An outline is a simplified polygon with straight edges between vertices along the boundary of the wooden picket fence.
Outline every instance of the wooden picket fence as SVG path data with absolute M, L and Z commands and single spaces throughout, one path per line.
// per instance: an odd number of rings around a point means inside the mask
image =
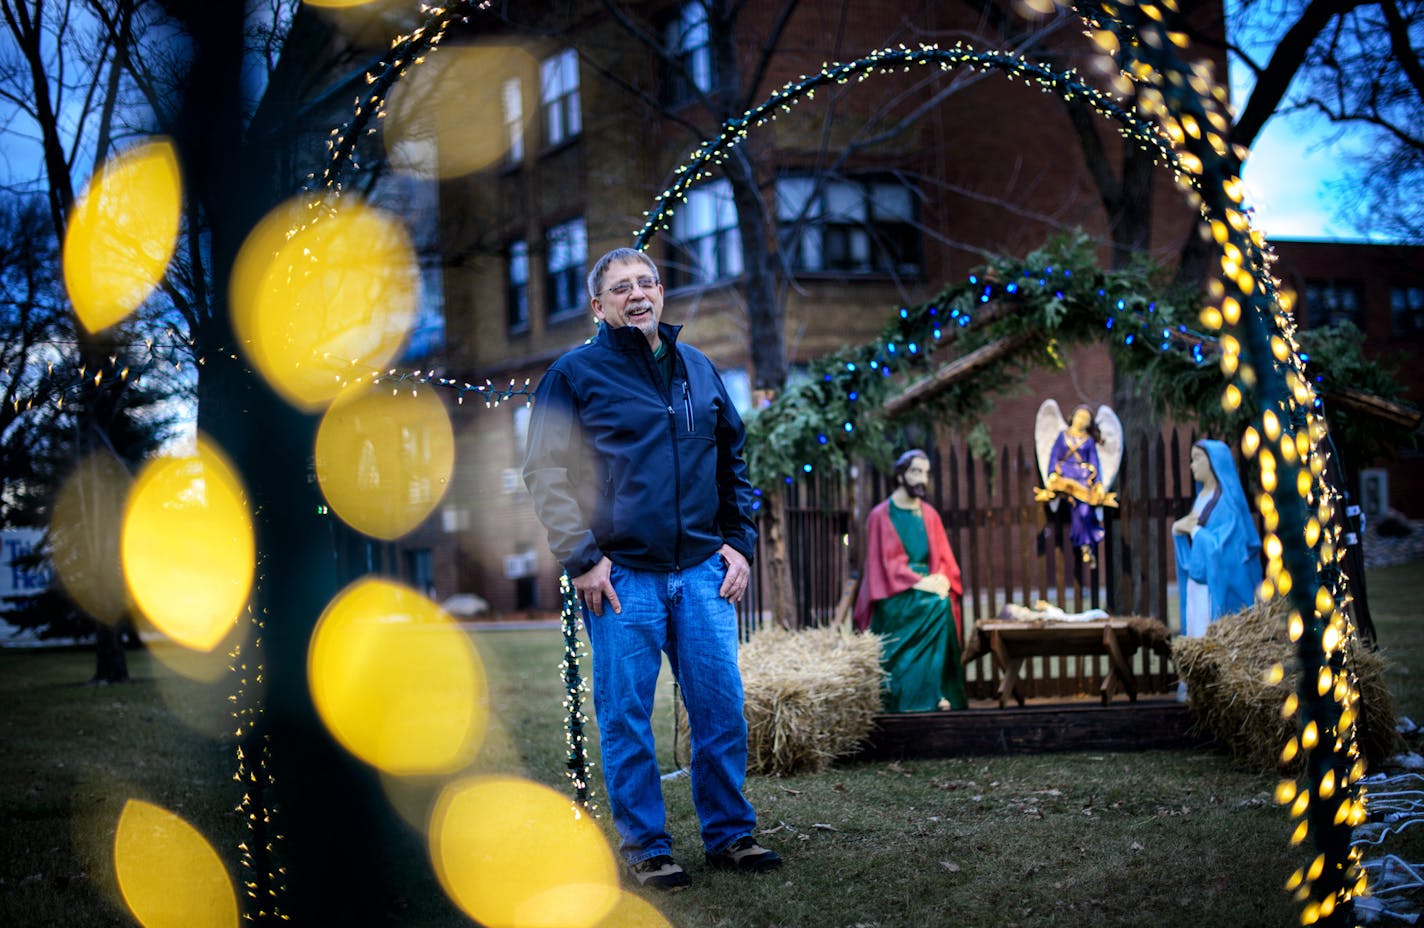
M 1120 508 L 1104 510 L 1106 535 L 1093 569 L 1081 564 L 1068 541 L 1068 509 L 1061 505 L 1057 513 L 1034 501 L 1033 488 L 1040 483 L 1033 448 L 1001 448 L 994 461 L 975 460 L 959 444 L 931 449 L 932 501 L 940 513 L 962 573 L 966 641 L 978 621 L 997 616 L 1008 603 L 1030 605 L 1042 599 L 1071 613 L 1099 607 L 1116 617 L 1143 616 L 1159 619 L 1174 635 L 1179 629 L 1174 589 L 1175 567 L 1170 522 L 1189 510 L 1194 491 L 1186 460 L 1195 435 L 1184 439 L 1174 430 L 1127 449 L 1116 486 Z M 796 624 L 804 628 L 833 622 L 863 563 L 861 535 L 865 512 L 890 492 L 888 477 L 862 467 L 860 478 L 810 479 L 787 486 L 784 513 Z M 1025 665 L 1021 691 L 1030 698 L 1094 694 L 1108 670 L 1106 657 L 1062 656 L 1032 660 Z M 1175 685 L 1176 674 L 1166 657 L 1144 650 L 1134 660 L 1138 692 L 1162 692 Z M 740 611 L 745 636 L 770 620 L 764 557 L 757 557 L 759 569 Z M 998 672 L 988 655 L 982 655 L 965 669 L 971 697 L 988 699 L 998 688 Z

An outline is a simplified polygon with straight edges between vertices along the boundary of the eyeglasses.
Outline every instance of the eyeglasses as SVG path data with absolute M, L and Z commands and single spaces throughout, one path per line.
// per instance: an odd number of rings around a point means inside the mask
M 632 292 L 635 282 L 629 281 L 622 281 L 605 289 L 599 293 L 611 293 L 618 296 L 625 296 Z M 636 287 L 644 291 L 649 291 L 659 283 L 658 277 L 644 276 L 636 279 Z

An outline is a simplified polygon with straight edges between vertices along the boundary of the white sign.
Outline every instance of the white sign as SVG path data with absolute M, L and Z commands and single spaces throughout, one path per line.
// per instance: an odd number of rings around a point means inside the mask
M 4 601 L 8 597 L 38 594 L 48 589 L 52 581 L 53 571 L 47 560 L 28 566 L 21 562 L 30 555 L 43 539 L 44 530 L 31 528 L 16 528 L 0 531 L 0 611 L 7 611 L 16 604 Z

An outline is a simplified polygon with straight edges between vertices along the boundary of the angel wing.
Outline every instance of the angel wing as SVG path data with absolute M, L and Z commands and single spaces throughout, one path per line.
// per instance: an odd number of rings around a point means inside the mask
M 1041 486 L 1047 486 L 1048 478 L 1049 458 L 1055 442 L 1058 437 L 1068 426 L 1055 399 L 1049 398 L 1040 405 L 1035 419 L 1034 436 Z
M 1123 430 L 1119 418 L 1109 406 L 1100 405 L 1094 419 L 1102 439 L 1096 444 L 1101 469 L 1100 480 L 1105 490 L 1111 490 L 1119 473 L 1123 451 Z

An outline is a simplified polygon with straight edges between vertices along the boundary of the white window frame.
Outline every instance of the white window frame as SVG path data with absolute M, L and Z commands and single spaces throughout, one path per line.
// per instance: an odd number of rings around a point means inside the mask
M 584 277 L 587 255 L 587 238 L 584 217 L 577 217 L 547 228 L 546 233 L 546 292 L 545 299 L 548 310 L 547 317 L 551 319 L 569 318 L 578 315 L 587 305 Z
M 540 106 L 543 125 L 545 148 L 551 148 L 577 137 L 581 131 L 579 68 L 577 53 L 572 49 L 566 49 L 543 60 L 540 69 Z
M 507 145 L 506 156 L 506 164 L 512 167 L 522 164 L 525 158 L 523 126 L 524 122 L 523 107 L 523 89 L 521 79 L 516 76 L 505 79 L 501 91 L 501 100 Z
M 508 328 L 512 331 L 524 331 L 530 326 L 529 299 L 529 259 L 527 242 L 521 239 L 510 243 L 506 259 L 507 288 L 506 293 L 507 317 Z
M 676 15 L 666 24 L 664 37 L 668 58 L 668 88 L 666 96 L 669 103 L 676 104 L 696 99 L 698 92 L 710 93 L 717 84 L 715 63 L 712 56 L 710 23 L 704 0 L 687 0 L 678 6 Z
M 918 276 L 923 271 L 923 257 L 917 248 L 915 255 L 895 258 L 885 242 L 898 237 L 884 233 L 902 232 L 904 237 L 918 236 L 913 189 L 887 178 L 874 176 L 820 179 L 808 174 L 790 174 L 777 178 L 776 194 L 778 227 L 783 251 L 795 271 L 807 273 Z M 827 255 L 834 250 L 838 257 Z
M 737 214 L 730 183 L 726 178 L 719 178 L 689 190 L 687 202 L 678 208 L 672 218 L 671 240 L 674 256 L 670 267 L 673 286 L 706 285 L 740 276 L 745 268 Z

